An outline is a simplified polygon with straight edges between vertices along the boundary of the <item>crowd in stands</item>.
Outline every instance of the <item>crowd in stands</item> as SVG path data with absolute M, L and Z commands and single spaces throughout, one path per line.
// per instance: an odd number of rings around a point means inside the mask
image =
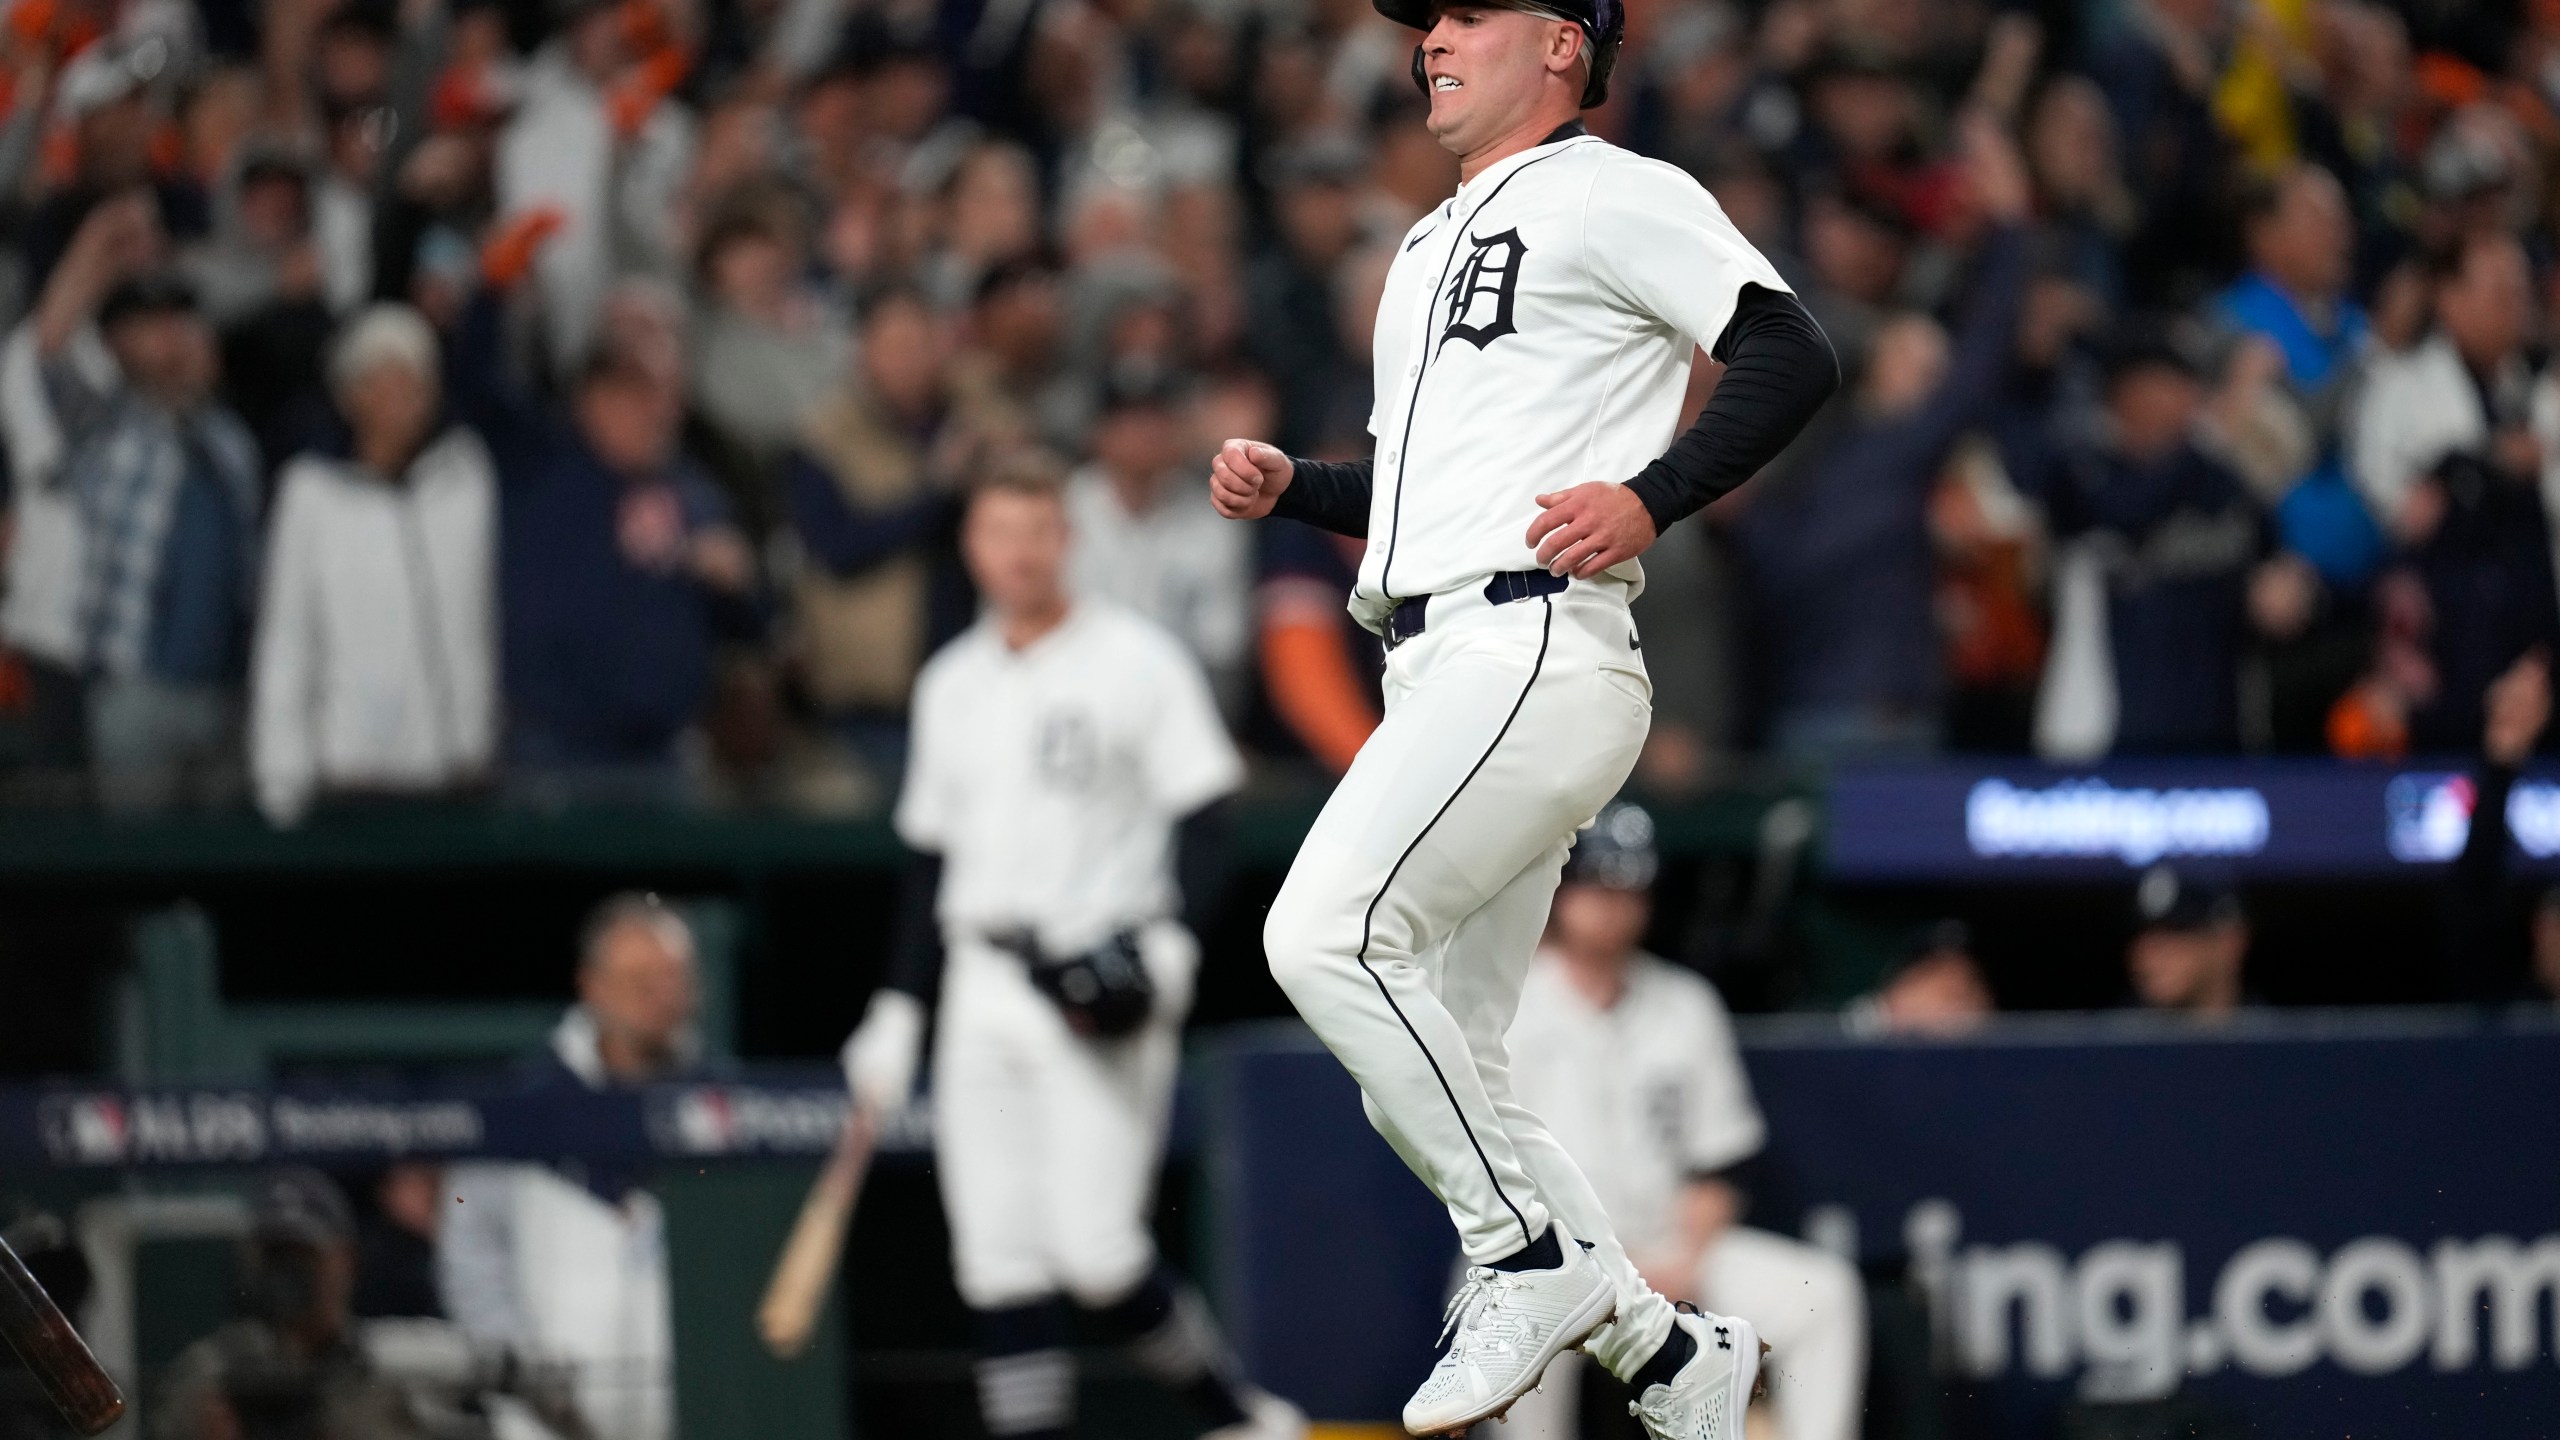
M 0 434 L 9 493 L 0 737 L 15 772 L 129 812 L 250 795 L 275 820 L 422 792 L 682 796 L 846 812 L 875 804 L 903 753 L 903 710 L 918 663 L 975 612 L 953 545 L 955 500 L 992 473 L 1049 475 L 1069 492 L 1078 586 L 1158 619 L 1195 651 L 1250 749 L 1338 771 L 1376 719 L 1375 646 L 1342 613 L 1355 553 L 1295 522 L 1219 523 L 1202 488 L 1212 446 L 1240 434 L 1323 459 L 1366 454 L 1372 310 L 1398 238 L 1455 184 L 1406 67 L 1415 36 L 1346 0 L 12 0 L 0 25 Z M 1841 394 L 1768 473 L 1654 548 L 1642 610 L 1660 709 L 1641 779 L 1675 790 L 1735 751 L 1834 762 L 1962 749 L 2060 756 L 2261 751 L 2378 756 L 2477 746 L 2490 682 L 2559 632 L 2560 375 L 2541 368 L 2560 217 L 2560 10 L 2331 0 L 2138 0 L 2001 12 L 1956 0 L 1643 0 L 1598 134 L 1693 170 L 1806 299 L 1841 358 Z

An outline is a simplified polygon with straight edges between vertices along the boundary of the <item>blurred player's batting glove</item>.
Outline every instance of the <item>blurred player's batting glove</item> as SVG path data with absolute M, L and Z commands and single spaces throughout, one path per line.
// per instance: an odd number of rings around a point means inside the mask
M 855 1103 L 883 1121 L 905 1111 L 915 1081 L 925 1024 L 923 1002 L 901 990 L 883 989 L 875 993 L 862 1020 L 842 1047 L 840 1058 Z
M 1402 1413 L 1406 1430 L 1416 1436 L 1455 1435 L 1482 1421 L 1497 1418 L 1539 1384 L 1550 1361 L 1576 1347 L 1615 1316 L 1615 1288 L 1588 1251 L 1556 1225 L 1566 1263 L 1552 1270 L 1509 1272 L 1474 1265 L 1446 1311 L 1441 1357 Z
M 1758 1384 L 1764 1347 L 1751 1323 L 1738 1318 L 1685 1310 L 1674 1321 L 1696 1342 L 1696 1352 L 1668 1384 L 1649 1385 L 1628 1407 L 1650 1440 L 1741 1440 L 1747 1408 Z
M 1305 1440 L 1309 1433 L 1309 1423 L 1303 1412 L 1289 1402 L 1265 1391 L 1253 1389 L 1244 1397 L 1248 1417 L 1244 1422 L 1207 1432 L 1200 1440 Z

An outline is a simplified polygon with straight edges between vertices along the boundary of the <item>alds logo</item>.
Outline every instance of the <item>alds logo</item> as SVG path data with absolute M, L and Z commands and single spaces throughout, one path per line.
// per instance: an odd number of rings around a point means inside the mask
M 1443 346 L 1452 338 L 1464 339 L 1481 350 L 1500 337 L 1516 332 L 1514 317 L 1516 292 L 1525 246 L 1514 228 L 1488 237 L 1468 236 L 1473 248 L 1450 286 L 1447 300 L 1449 319 L 1438 342 Z

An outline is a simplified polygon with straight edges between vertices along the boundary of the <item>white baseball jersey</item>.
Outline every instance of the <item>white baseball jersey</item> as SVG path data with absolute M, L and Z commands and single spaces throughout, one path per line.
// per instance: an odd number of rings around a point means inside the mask
M 1353 608 L 1371 623 L 1398 598 L 1447 592 L 1496 572 L 1536 568 L 1525 534 L 1538 511 L 1534 496 L 1586 482 L 1627 482 L 1663 453 L 1675 435 L 1695 350 L 1719 339 L 1746 284 L 1790 290 L 1699 183 L 1679 169 L 1582 134 L 1534 147 L 1487 168 L 1409 231 L 1385 281 L 1374 339 L 1375 487 L 1366 553 Z M 1611 573 L 1640 587 L 1641 569 L 1632 560 Z
M 1244 772 L 1197 666 L 1174 638 L 1145 620 L 1100 601 L 1079 600 L 1062 625 L 1021 651 L 1010 649 L 992 620 L 983 620 L 932 657 L 919 676 L 912 714 L 912 750 L 894 825 L 907 844 L 945 857 L 936 913 L 949 937 L 1030 925 L 1047 947 L 1064 952 L 1089 946 L 1121 926 L 1172 915 L 1177 907 L 1171 870 L 1171 829 L 1182 816 L 1237 788 Z
M 1559 956 L 1543 952 L 1532 964 L 1508 1039 L 1515 1095 L 1542 1120 L 1586 1176 L 1627 1247 L 1640 1253 L 1663 1243 L 1673 1234 L 1678 1193 L 1688 1177 L 1726 1168 L 1761 1149 L 1766 1125 L 1750 1093 L 1727 1011 L 1712 985 L 1698 975 L 1647 955 L 1636 959 L 1619 1004 L 1603 1011 L 1572 983 Z

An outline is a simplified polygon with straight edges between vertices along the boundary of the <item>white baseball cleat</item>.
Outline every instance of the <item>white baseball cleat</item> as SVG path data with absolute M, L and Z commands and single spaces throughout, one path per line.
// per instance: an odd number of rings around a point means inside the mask
M 1545 1271 L 1507 1272 L 1476 1265 L 1467 1269 L 1465 1282 L 1448 1305 L 1442 1338 L 1447 1346 L 1428 1377 L 1403 1410 L 1403 1426 L 1414 1436 L 1459 1435 L 1479 1422 L 1499 1417 L 1539 1383 L 1551 1360 L 1576 1347 L 1613 1318 L 1617 1304 L 1614 1287 L 1584 1246 L 1556 1227 L 1566 1261 L 1561 1267 Z
M 1307 1417 L 1293 1404 L 1266 1391 L 1252 1389 L 1244 1396 L 1249 1418 L 1242 1422 L 1207 1432 L 1200 1440 L 1306 1440 L 1309 1428 Z
M 1747 1408 L 1757 1389 L 1765 1346 L 1750 1323 L 1739 1318 L 1685 1310 L 1674 1319 L 1697 1342 L 1697 1351 L 1668 1384 L 1649 1385 L 1629 1407 L 1629 1413 L 1639 1419 L 1649 1440 L 1741 1440 Z

